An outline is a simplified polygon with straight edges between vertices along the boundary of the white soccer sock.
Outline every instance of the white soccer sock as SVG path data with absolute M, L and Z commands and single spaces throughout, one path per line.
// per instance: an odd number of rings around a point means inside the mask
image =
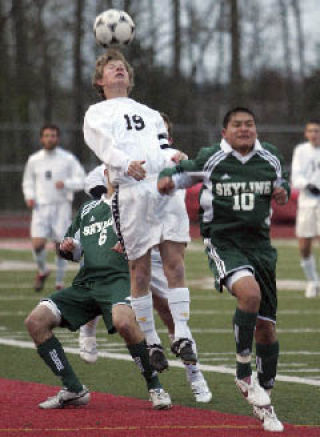
M 313 255 L 311 255 L 307 258 L 301 258 L 300 262 L 301 266 L 304 271 L 307 280 L 310 281 L 317 282 L 319 279 L 317 271 L 316 266 L 315 260 Z
M 80 333 L 81 337 L 96 337 L 96 328 L 100 318 L 100 316 L 97 316 L 97 317 L 93 319 L 86 324 L 80 327 Z
M 188 288 L 173 288 L 168 290 L 168 303 L 174 323 L 175 327 L 175 339 L 183 338 L 187 338 L 192 340 L 192 335 L 187 323 L 189 319 L 190 307 L 190 293 Z
M 67 265 L 67 261 L 61 257 L 60 256 L 56 256 L 56 285 L 59 285 L 63 283 L 63 279 L 65 274 L 65 270 Z
M 46 252 L 45 248 L 42 249 L 38 251 L 37 251 L 33 249 L 32 251 L 33 257 L 37 265 L 38 270 L 40 274 L 43 274 L 47 272 L 48 270 L 46 263 Z
M 136 316 L 137 321 L 141 329 L 145 336 L 146 341 L 148 345 L 159 344 L 161 343 L 160 339 L 155 329 L 155 324 L 153 312 L 153 306 L 152 295 L 150 292 L 146 295 L 141 297 L 135 298 L 131 297 L 131 304 L 134 312 Z
M 197 381 L 204 378 L 202 373 L 200 369 L 200 367 L 198 363 L 194 364 L 186 364 L 184 363 L 185 368 L 188 382 L 192 382 Z

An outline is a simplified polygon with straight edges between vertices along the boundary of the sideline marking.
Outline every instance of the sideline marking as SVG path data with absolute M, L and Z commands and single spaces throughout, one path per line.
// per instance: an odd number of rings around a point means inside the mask
M 284 382 L 290 382 L 320 387 L 320 380 L 316 380 L 308 378 L 295 377 L 293 376 L 277 375 L 277 380 Z M 17 347 L 28 349 L 35 349 L 34 343 L 27 341 L 20 341 L 2 338 L 0 338 L 0 344 L 8 346 L 12 346 Z M 235 370 L 224 366 L 216 366 L 200 364 L 201 370 L 210 372 L 226 374 L 235 375 Z M 114 353 L 106 352 L 99 352 L 99 357 L 109 358 L 119 360 L 128 361 L 132 362 L 132 357 L 127 354 Z M 184 369 L 184 365 L 178 361 L 168 360 L 170 367 L 180 368 Z M 64 347 L 65 352 L 78 355 L 80 349 L 71 347 Z

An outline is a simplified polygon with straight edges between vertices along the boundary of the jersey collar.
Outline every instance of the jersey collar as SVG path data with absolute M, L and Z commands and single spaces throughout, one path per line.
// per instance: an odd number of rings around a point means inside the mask
M 259 140 L 257 138 L 256 140 L 253 148 L 251 152 L 248 154 L 244 156 L 232 148 L 232 147 L 223 137 L 220 144 L 220 148 L 227 154 L 231 154 L 236 158 L 243 163 L 245 163 L 251 159 L 257 152 L 263 149 L 261 144 Z

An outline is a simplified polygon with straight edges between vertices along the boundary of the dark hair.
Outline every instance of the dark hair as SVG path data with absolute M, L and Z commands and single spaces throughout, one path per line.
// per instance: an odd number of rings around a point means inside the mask
M 244 112 L 250 114 L 253 118 L 256 123 L 256 118 L 254 113 L 250 110 L 248 108 L 242 107 L 235 107 L 227 112 L 224 117 L 223 122 L 223 128 L 226 128 L 231 119 L 233 115 L 240 112 Z
M 60 130 L 58 126 L 54 124 L 50 123 L 45 123 L 40 129 L 40 137 L 42 137 L 43 133 L 46 129 L 53 130 L 55 130 L 57 134 L 57 136 L 60 136 Z
M 320 120 L 318 119 L 309 119 L 305 124 L 305 125 L 314 124 L 320 125 Z
M 166 113 L 162 112 L 160 112 L 160 114 L 166 124 L 167 124 L 168 128 L 168 135 L 171 139 L 172 138 L 173 130 L 173 125 L 169 117 Z

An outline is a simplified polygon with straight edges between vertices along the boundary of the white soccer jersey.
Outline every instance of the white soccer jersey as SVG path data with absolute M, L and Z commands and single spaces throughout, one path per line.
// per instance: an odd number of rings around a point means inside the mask
M 30 156 L 25 167 L 22 186 L 25 199 L 34 199 L 37 205 L 44 205 L 62 203 L 67 201 L 71 202 L 73 198 L 73 192 L 82 190 L 84 187 L 85 171 L 75 156 L 57 146 L 54 150 L 50 151 L 43 149 L 35 153 Z M 64 181 L 64 189 L 58 189 L 54 186 L 57 181 Z
M 98 103 L 89 107 L 84 120 L 84 137 L 87 144 L 91 148 L 101 161 L 105 163 L 109 171 L 110 182 L 115 185 L 138 182 L 126 174 L 128 165 L 131 161 L 142 160 L 146 161 L 145 168 L 148 176 L 156 175 L 164 168 L 171 164 L 167 154 L 162 153 L 161 146 L 167 145 L 167 132 L 162 118 L 159 112 L 154 110 L 127 97 L 118 97 Z
M 318 197 L 311 194 L 306 188 L 309 183 L 317 186 L 320 190 L 320 147 L 314 147 L 308 142 L 297 145 L 293 153 L 292 166 L 292 171 L 291 178 L 293 187 L 294 187 L 300 190 L 299 200 L 299 206 L 309 207 L 310 206 L 314 206 L 320 203 L 320 196 Z

